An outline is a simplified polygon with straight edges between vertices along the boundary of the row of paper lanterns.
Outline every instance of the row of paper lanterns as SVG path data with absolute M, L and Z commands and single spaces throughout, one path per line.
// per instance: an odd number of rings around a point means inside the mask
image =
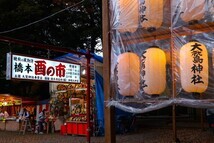
M 145 0 L 141 3 L 140 0 L 112 0 L 112 6 L 114 11 L 115 19 L 114 19 L 116 24 L 112 27 L 117 28 L 119 32 L 135 32 L 137 29 L 139 25 L 147 29 L 154 30 L 162 26 L 163 20 L 163 16 L 164 0 Z M 204 16 L 205 12 L 205 0 L 181 0 L 179 7 L 180 7 L 180 18 L 185 22 L 189 22 L 193 20 L 197 21 L 201 20 Z
M 118 56 L 117 65 L 117 73 L 118 81 L 117 79 L 118 89 L 119 93 L 124 96 L 133 96 L 137 94 L 139 90 L 143 90 L 146 94 L 153 95 L 158 95 L 164 92 L 166 85 L 166 57 L 165 52 L 161 49 L 157 47 L 151 47 L 146 50 L 143 53 L 140 58 L 137 54 L 131 52 L 127 52 L 122 54 Z M 187 92 L 196 93 L 202 93 L 207 89 L 208 85 L 208 54 L 205 45 L 196 41 L 192 41 L 182 46 L 180 50 L 180 58 L 179 56 L 180 64 L 180 73 L 181 85 L 183 89 Z

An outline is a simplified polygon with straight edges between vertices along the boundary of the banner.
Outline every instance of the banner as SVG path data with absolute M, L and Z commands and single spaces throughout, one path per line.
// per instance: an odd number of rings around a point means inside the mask
M 24 56 L 15 54 L 7 53 L 7 80 L 13 79 L 30 80 L 36 80 L 54 82 L 63 82 L 76 83 L 80 83 L 81 78 L 81 66 L 80 64 L 68 63 L 50 60 L 38 58 Z

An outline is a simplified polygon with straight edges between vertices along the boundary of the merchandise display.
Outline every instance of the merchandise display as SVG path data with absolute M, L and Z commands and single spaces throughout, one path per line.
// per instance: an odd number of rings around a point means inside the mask
M 67 134 L 83 135 L 87 135 L 87 117 L 86 112 L 87 114 L 86 91 L 87 87 L 85 83 L 81 81 L 81 84 L 65 84 L 61 83 L 57 85 L 57 89 L 55 97 L 52 97 L 51 102 L 50 100 L 51 108 L 51 114 L 55 115 L 56 117 L 63 116 L 65 121 Z M 95 91 L 92 86 L 90 94 L 91 96 L 90 111 L 91 113 L 90 120 L 92 128 L 93 128 L 93 124 L 95 116 Z

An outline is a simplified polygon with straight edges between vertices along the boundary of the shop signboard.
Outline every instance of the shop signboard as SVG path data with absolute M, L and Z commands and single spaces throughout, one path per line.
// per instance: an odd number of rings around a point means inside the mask
M 78 83 L 82 82 L 80 81 L 81 73 L 81 65 L 79 64 L 69 63 L 51 60 L 43 59 L 39 58 L 31 57 L 9 53 L 7 53 L 7 80 L 15 79 L 24 80 L 35 80 L 39 81 L 58 82 Z

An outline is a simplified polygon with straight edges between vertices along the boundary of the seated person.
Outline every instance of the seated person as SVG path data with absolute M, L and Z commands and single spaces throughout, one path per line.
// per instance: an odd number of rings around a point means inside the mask
M 22 113 L 20 115 L 20 119 L 22 120 L 29 119 L 30 114 L 29 113 L 26 108 L 24 108 Z
M 4 111 L 4 117 L 5 119 L 9 117 L 9 115 L 7 111 Z

